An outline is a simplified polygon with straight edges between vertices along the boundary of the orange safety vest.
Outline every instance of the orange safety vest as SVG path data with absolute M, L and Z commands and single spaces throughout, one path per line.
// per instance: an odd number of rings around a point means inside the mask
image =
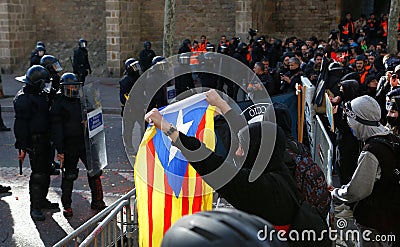
M 344 35 L 348 35 L 349 33 L 349 29 L 351 25 L 352 29 L 353 30 L 354 30 L 354 26 L 353 22 L 347 22 L 346 25 L 343 26 L 343 29 L 342 34 Z
M 363 70 L 365 71 L 361 74 L 359 74 L 360 76 L 360 80 L 361 84 L 364 84 L 365 82 L 366 77 L 368 73 L 368 71 L 367 70 Z
M 208 43 L 209 43 L 206 39 L 205 43 L 199 43 L 199 47 L 198 50 L 201 51 L 206 51 L 207 42 Z
M 383 32 L 382 36 L 385 37 L 387 37 L 388 33 L 388 22 L 386 21 L 382 22 L 380 25 L 382 28 Z

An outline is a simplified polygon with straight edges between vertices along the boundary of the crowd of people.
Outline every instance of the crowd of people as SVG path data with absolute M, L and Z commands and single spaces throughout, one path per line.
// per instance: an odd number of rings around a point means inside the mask
M 283 41 L 279 39 L 262 35 L 250 40 L 248 44 L 234 37 L 229 42 L 224 34 L 216 45 L 207 41 L 206 36 L 202 34 L 200 42 L 184 39 L 177 54 L 207 54 L 217 52 L 236 58 L 253 70 L 263 84 L 257 87 L 247 85 L 247 93 L 265 88 L 270 96 L 295 91 L 295 84 L 302 84 L 302 78 L 308 78 L 317 89 L 314 100 L 316 110 L 329 130 L 329 124 L 325 116 L 326 107 L 322 95 L 327 94 L 334 108 L 335 133 L 330 133 L 331 140 L 335 147 L 334 169 L 340 180 L 340 187 L 334 188 L 331 184 L 328 188 L 337 209 L 346 209 L 337 216 L 344 217 L 355 216 L 359 232 L 370 231 L 375 235 L 384 234 L 393 234 L 399 236 L 400 230 L 394 220 L 399 218 L 398 206 L 400 202 L 400 160 L 398 155 L 400 144 L 398 110 L 400 106 L 400 59 L 399 54 L 388 54 L 386 49 L 387 35 L 387 14 L 382 14 L 381 21 L 372 12 L 367 20 L 363 15 L 356 21 L 352 21 L 350 13 L 346 13 L 337 30 L 332 30 L 327 40 L 310 37 L 304 41 L 296 37 L 290 37 Z M 296 206 L 286 189 L 296 190 L 296 184 L 287 168 L 291 168 L 283 157 L 288 153 L 294 153 L 301 157 L 307 155 L 309 146 L 287 142 L 281 131 L 277 132 L 274 154 L 263 173 L 267 176 L 262 182 L 250 183 L 242 179 L 247 177 L 257 155 L 253 151 L 261 150 L 259 136 L 260 130 L 277 127 L 268 123 L 262 122 L 250 125 L 244 124 L 231 131 L 239 134 L 238 149 L 231 156 L 243 165 L 238 174 L 229 184 L 216 190 L 235 207 L 264 218 L 280 229 L 285 226 L 290 228 L 290 219 L 296 212 Z M 188 160 L 195 159 L 192 153 L 185 151 L 210 152 L 208 158 L 202 161 L 194 160 L 191 164 L 203 177 L 224 164 L 224 159 L 204 147 L 196 138 L 185 136 L 164 120 L 155 108 L 167 104 L 161 93 L 161 100 L 147 108 L 146 118 L 171 138 L 173 145 L 177 146 Z M 233 83 L 232 88 L 220 84 L 220 80 L 202 75 L 191 74 L 185 82 L 190 84 L 180 85 L 180 80 L 175 80 L 175 87 L 188 90 L 198 85 L 205 86 L 224 91 L 233 99 L 237 100 L 238 87 Z M 142 53 L 133 69 L 127 63 L 125 77 L 134 71 L 137 75 L 127 86 L 133 85 L 140 74 L 140 67 L 148 68 L 162 60 L 155 61 L 146 56 L 147 65 L 143 64 Z M 231 115 L 231 109 L 215 95 L 214 91 L 209 91 L 207 97 L 209 103 L 221 109 L 222 115 Z M 285 203 L 266 201 L 263 192 L 270 193 L 274 192 Z M 290 181 L 289 186 L 283 186 L 280 180 L 270 174 L 278 172 L 281 180 Z M 247 128 L 250 135 L 243 138 L 239 127 Z M 394 243 L 381 241 L 379 246 L 390 246 Z M 254 148 L 243 149 L 242 140 Z M 361 246 L 368 246 L 364 239 L 359 239 Z M 147 51 L 153 58 L 157 57 L 155 53 Z M 189 65 L 195 65 L 196 61 L 191 59 Z M 125 103 L 126 97 L 121 97 L 121 104 Z M 209 178 L 209 184 L 213 187 L 213 180 Z M 277 128 L 284 128 L 281 121 Z M 145 50 L 151 49 L 145 43 Z M 235 119 L 234 123 L 243 123 Z M 264 205 L 260 209 L 257 205 Z M 245 159 L 239 159 L 244 155 Z
M 400 121 L 398 117 L 400 104 L 400 54 L 388 54 L 386 49 L 387 35 L 387 14 L 382 15 L 381 20 L 377 20 L 375 14 L 352 21 L 350 13 L 346 13 L 337 30 L 332 30 L 327 40 L 310 37 L 304 41 L 294 36 L 283 41 L 274 37 L 258 36 L 246 43 L 235 37 L 228 40 L 224 34 L 216 44 L 211 44 L 203 34 L 199 41 L 184 39 L 178 50 L 181 64 L 189 66 L 201 63 L 201 58 L 216 52 L 232 57 L 252 69 L 262 83 L 255 85 L 247 84 L 246 93 L 266 90 L 270 96 L 295 91 L 295 84 L 302 84 L 302 77 L 307 79 L 318 88 L 314 101 L 317 112 L 324 120 L 325 106 L 320 95 L 327 93 L 334 108 L 335 132 L 329 135 L 336 148 L 335 171 L 340 179 L 340 187 L 327 186 L 324 176 L 321 183 L 324 187 L 319 195 L 331 194 L 336 204 L 343 203 L 345 208 L 352 211 L 360 231 L 370 230 L 375 234 L 394 234 L 400 238 L 400 230 L 395 221 L 400 218 L 398 208 L 400 201 L 400 160 L 398 154 L 400 146 Z M 207 101 L 218 108 L 223 117 L 233 123 L 231 131 L 238 135 L 233 153 L 226 154 L 224 158 L 208 149 L 195 138 L 186 136 L 165 120 L 156 108 L 169 104 L 165 87 L 160 89 L 148 102 L 142 102 L 143 95 L 134 98 L 144 107 L 138 111 L 148 112 L 145 118 L 169 136 L 173 143 L 191 163 L 200 175 L 207 175 L 221 166 L 231 157 L 240 168 L 229 166 L 235 177 L 225 185 L 215 189 L 234 207 L 263 218 L 279 229 L 290 230 L 291 221 L 298 211 L 298 204 L 292 193 L 300 200 L 304 197 L 305 189 L 300 187 L 296 175 L 299 158 L 309 158 L 309 148 L 292 138 L 290 117 L 284 105 L 273 104 L 274 112 L 278 111 L 276 124 L 270 123 L 267 114 L 262 121 L 248 125 L 213 89 L 207 92 Z M 47 54 L 44 43 L 39 41 L 31 57 L 31 65 L 23 79 L 25 84 L 14 99 L 15 118 L 14 129 L 16 140 L 15 146 L 19 151 L 18 159 L 23 161 L 28 153 L 32 170 L 29 183 L 31 206 L 31 217 L 35 220 L 45 220 L 42 210 L 58 208 L 58 204 L 46 200 L 51 176 L 54 172 L 53 159 L 59 160 L 63 173 L 61 186 L 63 211 L 65 218 L 73 216 L 71 195 L 74 181 L 79 176 L 77 166 L 79 159 L 86 165 L 86 158 L 83 121 L 79 101 L 79 91 L 91 70 L 88 58 L 86 39 L 79 39 L 79 46 L 74 52 L 73 73 L 58 74 L 63 70 L 56 57 Z M 130 58 L 124 62 L 124 75 L 120 82 L 121 116 L 131 89 L 142 73 L 165 60 L 151 49 L 151 43 L 146 41 L 138 59 Z M 198 85 L 226 92 L 234 101 L 239 101 L 237 85 L 228 79 L 205 73 L 192 73 L 179 76 L 166 84 L 175 86 L 176 96 Z M 260 133 L 271 133 L 277 137 L 271 158 L 261 176 L 254 182 L 250 183 L 247 178 L 259 155 L 264 152 Z M 97 210 L 105 209 L 100 173 L 88 177 L 92 198 L 91 208 Z M 318 202 L 309 201 L 325 216 L 329 210 Z M 205 160 L 198 161 L 195 155 L 209 153 Z M 212 187 L 214 179 L 206 178 Z M 146 89 L 153 91 L 152 85 L 147 85 Z M 2 191 L 9 191 L 8 187 L 0 187 Z M 382 247 L 392 243 L 381 242 Z M 272 196 L 276 201 L 267 200 Z M 327 205 L 331 201 L 325 197 Z M 9 130 L 3 125 L 2 130 Z

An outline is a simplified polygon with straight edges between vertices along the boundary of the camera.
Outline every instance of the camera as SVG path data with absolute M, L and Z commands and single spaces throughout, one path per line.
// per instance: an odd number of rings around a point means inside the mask
M 251 28 L 250 27 L 248 33 L 251 38 L 253 39 L 253 37 L 257 35 L 258 30 L 255 30 Z
M 331 29 L 330 36 L 331 34 L 331 39 L 335 39 L 334 40 L 338 38 L 338 36 L 337 36 L 340 32 L 340 31 L 333 29 L 332 31 Z

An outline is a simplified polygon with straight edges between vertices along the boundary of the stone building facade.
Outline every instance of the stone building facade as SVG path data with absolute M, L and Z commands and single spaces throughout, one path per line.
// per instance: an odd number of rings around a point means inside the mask
M 94 74 L 117 77 L 121 76 L 123 61 L 130 57 L 137 57 L 142 48 L 143 41 L 150 40 L 157 55 L 162 55 L 162 47 L 164 12 L 164 0 L 0 0 L 0 66 L 7 73 L 25 71 L 29 64 L 30 54 L 38 40 L 45 42 L 47 53 L 58 57 L 66 71 L 71 71 L 71 63 L 70 58 L 79 38 L 83 37 L 89 41 L 89 58 L 92 65 Z M 211 43 L 218 43 L 222 33 L 229 37 L 237 36 L 248 43 L 248 28 L 258 29 L 259 34 L 284 38 L 294 35 L 302 39 L 308 38 L 313 35 L 326 39 L 330 30 L 337 27 L 343 8 L 341 0 L 299 0 L 295 1 L 287 0 L 176 0 L 174 43 L 177 49 L 184 38 L 199 39 L 203 33 Z M 358 0 L 354 2 L 363 2 L 368 0 Z

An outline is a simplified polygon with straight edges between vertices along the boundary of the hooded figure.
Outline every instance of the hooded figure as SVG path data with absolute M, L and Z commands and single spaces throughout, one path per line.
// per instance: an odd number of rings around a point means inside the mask
M 345 110 L 347 117 L 347 121 L 352 132 L 355 137 L 361 141 L 365 142 L 368 138 L 379 133 L 388 133 L 387 129 L 379 123 L 381 116 L 380 107 L 376 100 L 369 96 L 365 95 L 357 98 L 345 104 Z
M 345 114 L 343 114 L 344 104 L 349 101 L 350 101 L 359 96 L 359 83 L 355 80 L 346 80 L 339 83 L 340 91 L 340 101 L 339 108 L 336 114 L 334 114 L 334 119 L 336 130 L 336 154 L 335 167 L 338 171 L 340 180 L 340 184 L 346 184 L 350 181 L 353 174 L 357 166 L 357 159 L 360 149 L 359 141 L 352 134 L 349 126 L 348 126 Z
M 187 136 L 180 132 L 163 118 L 156 108 L 151 111 L 144 117 L 147 121 L 151 120 L 155 126 L 169 136 L 173 145 L 177 147 L 195 170 L 201 175 L 204 180 L 232 205 L 236 208 L 263 218 L 282 229 L 288 230 L 298 207 L 296 202 L 291 195 L 296 192 L 296 185 L 283 161 L 283 157 L 285 149 L 285 136 L 281 128 L 270 122 L 259 122 L 247 125 L 242 116 L 238 115 L 213 89 L 206 93 L 207 101 L 220 109 L 231 128 L 231 133 L 238 133 L 238 142 L 237 148 L 235 153 L 229 152 L 229 156 L 225 159 L 217 155 L 196 138 Z M 242 122 L 242 129 L 237 125 Z
M 286 139 L 286 150 L 289 150 L 299 155 L 303 155 L 305 152 L 304 146 L 299 143 L 293 138 L 292 133 L 292 121 L 287 106 L 283 104 L 278 102 L 274 102 L 272 106 L 275 112 L 276 120 L 276 124 L 281 127 L 284 132 Z M 284 161 L 291 173 L 294 178 L 296 164 L 288 153 L 289 152 L 285 152 L 284 157 Z M 272 121 L 271 117 L 269 108 L 264 115 L 263 121 Z
M 286 180 L 293 190 L 296 191 L 296 185 L 288 169 L 284 164 L 283 160 L 285 149 L 285 136 L 281 128 L 270 122 L 263 121 L 254 123 L 244 127 L 238 132 L 239 146 L 233 158 L 233 164 L 230 163 L 231 157 L 224 159 L 216 155 L 206 148 L 200 141 L 193 137 L 188 137 L 179 132 L 179 139 L 173 144 L 179 148 L 190 163 L 209 185 L 215 189 L 220 195 L 236 208 L 263 218 L 269 221 L 276 226 L 288 226 L 291 222 L 297 207 L 285 185 L 282 180 Z M 226 176 L 232 175 L 230 180 L 218 188 L 224 177 L 218 176 L 212 176 L 218 169 L 222 169 L 220 174 Z M 260 176 L 252 182 L 250 182 L 251 176 L 254 172 Z M 275 135 L 275 143 L 265 137 Z M 280 181 L 270 174 L 280 174 Z M 198 157 L 204 157 L 204 155 L 208 158 L 199 161 Z M 196 151 L 191 153 L 186 150 Z M 270 151 L 273 146 L 272 155 Z
M 347 120 L 354 134 L 357 138 L 365 143 L 363 149 L 358 158 L 358 165 L 349 183 L 339 188 L 332 189 L 332 196 L 337 200 L 348 203 L 357 202 L 353 214 L 358 224 L 358 229 L 361 235 L 366 230 L 370 231 L 371 236 L 378 234 L 386 234 L 390 233 L 398 236 L 400 229 L 398 222 L 400 215 L 399 209 L 400 197 L 400 178 L 394 171 L 398 169 L 399 159 L 398 155 L 400 142 L 398 138 L 387 129 L 380 124 L 380 110 L 379 105 L 372 97 L 364 95 L 346 103 L 346 110 Z M 366 239 L 360 238 L 359 242 L 360 246 L 364 246 Z M 383 242 L 381 246 L 392 246 L 390 242 Z

